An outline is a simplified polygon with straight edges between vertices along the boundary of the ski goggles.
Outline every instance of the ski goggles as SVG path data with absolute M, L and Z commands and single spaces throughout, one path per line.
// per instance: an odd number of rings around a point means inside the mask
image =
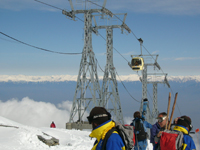
M 163 116 L 165 117 L 159 117 L 157 118 L 159 123 L 163 122 L 167 117 L 168 116 Z

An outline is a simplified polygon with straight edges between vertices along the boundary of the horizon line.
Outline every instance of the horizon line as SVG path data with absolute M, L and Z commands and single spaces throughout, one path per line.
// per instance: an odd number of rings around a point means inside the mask
M 46 75 L 42 76 L 24 75 L 0 75 L 0 82 L 58 82 L 73 81 L 77 81 L 77 75 Z M 194 80 L 200 82 L 200 75 L 189 75 L 185 76 L 167 76 L 167 79 L 170 81 L 180 81 L 185 82 L 189 80 Z M 132 74 L 128 75 L 121 75 L 118 77 L 117 75 L 116 79 L 119 81 L 140 81 L 139 77 L 140 76 L 135 74 Z M 164 79 L 164 75 L 163 77 L 157 77 L 155 80 L 155 76 L 150 76 L 149 75 L 148 80 L 160 81 Z M 103 76 L 99 76 L 99 80 L 103 80 Z

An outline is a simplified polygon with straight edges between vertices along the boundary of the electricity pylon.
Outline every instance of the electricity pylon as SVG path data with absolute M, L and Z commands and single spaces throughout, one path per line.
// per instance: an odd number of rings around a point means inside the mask
M 110 113 L 114 114 L 115 120 L 123 124 L 124 124 L 123 116 L 122 111 L 119 94 L 118 89 L 118 87 L 116 77 L 116 71 L 113 62 L 113 28 L 121 28 L 122 30 L 125 29 L 130 33 L 131 31 L 125 23 L 125 19 L 127 14 L 124 14 L 124 19 L 122 23 L 122 25 L 106 25 L 98 26 L 96 22 L 95 17 L 94 18 L 95 25 L 94 29 L 98 35 L 98 29 L 106 29 L 106 39 L 107 51 L 106 56 L 107 56 L 105 69 L 104 73 L 102 86 L 101 95 L 102 100 L 100 104 L 101 106 L 107 108 L 107 109 Z M 111 21 L 111 18 L 109 18 L 109 21 Z M 98 16 L 100 15 L 95 15 Z
M 82 56 L 80 64 L 79 73 L 78 75 L 76 88 L 71 111 L 69 121 L 70 123 L 75 122 L 82 124 L 83 120 L 83 117 L 86 111 L 86 110 L 91 111 L 91 110 L 94 106 L 98 106 L 100 105 L 101 97 L 101 93 L 98 76 L 97 71 L 97 64 L 95 59 L 95 55 L 93 51 L 92 44 L 92 14 L 94 13 L 98 13 L 107 14 L 111 16 L 112 14 L 110 11 L 105 8 L 106 2 L 106 0 L 104 0 L 104 3 L 101 9 L 78 10 L 74 10 L 73 3 L 72 5 L 72 0 L 69 0 L 72 11 L 68 12 L 64 10 L 61 12 L 65 15 L 75 20 L 75 14 L 84 14 L 84 47 L 82 52 Z M 75 120 L 75 115 L 77 115 L 78 113 L 78 118 L 76 122 Z

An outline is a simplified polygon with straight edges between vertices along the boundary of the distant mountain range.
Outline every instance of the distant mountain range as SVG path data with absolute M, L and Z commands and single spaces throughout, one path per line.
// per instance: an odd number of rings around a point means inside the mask
M 51 82 L 55 82 L 72 81 L 77 81 L 77 75 L 61 75 L 43 76 L 35 76 L 17 75 L 0 75 L 0 82 L 9 82 L 7 81 L 16 82 L 46 82 L 44 81 Z M 188 81 L 193 80 L 197 82 L 200 82 L 200 75 L 196 76 L 169 76 L 167 77 L 169 81 L 185 82 Z M 135 74 L 131 75 L 126 75 L 120 76 L 120 80 L 125 81 L 139 81 L 139 76 Z M 156 80 L 162 80 L 162 78 L 157 78 Z M 101 81 L 103 77 L 101 76 L 99 78 Z M 154 78 L 154 81 L 156 77 L 152 76 L 152 80 Z M 149 77 L 149 80 L 151 80 L 151 77 Z M 119 80 L 118 76 L 117 79 Z

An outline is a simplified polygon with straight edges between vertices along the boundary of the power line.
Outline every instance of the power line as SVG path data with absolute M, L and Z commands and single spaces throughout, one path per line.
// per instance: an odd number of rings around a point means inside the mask
M 35 1 L 43 4 L 49 6 L 63 11 L 64 10 L 60 8 L 46 3 L 42 2 L 38 0 L 35 0 Z M 76 18 L 83 22 L 85 22 L 83 20 L 78 17 L 74 15 Z
M 125 89 L 132 99 L 139 103 L 141 102 L 139 101 L 133 97 L 127 89 L 126 87 L 120 78 L 117 72 L 116 73 L 120 81 L 124 87 Z
M 142 45 L 142 46 L 153 59 L 155 60 L 155 59 L 150 53 L 144 45 Z M 102 8 L 103 8 L 103 7 L 95 3 L 88 0 L 88 2 L 89 2 L 93 4 Z M 136 36 L 132 30 L 131 31 L 131 32 L 138 42 L 138 37 Z M 113 14 L 115 17 L 123 23 L 123 22 L 117 15 Z M 181 113 L 177 102 L 177 106 L 180 114 L 181 116 Z M 123 58 L 127 61 L 119 52 L 120 51 L 118 51 L 114 48 Z M 160 70 L 162 71 L 163 74 L 165 72 L 163 70 L 160 66 Z M 173 91 L 171 87 L 170 88 L 173 94 Z
M 62 9 L 57 7 L 43 2 L 37 0 L 33 0 L 40 3 L 41 3 L 45 5 L 47 5 L 54 8 L 61 10 L 64 10 Z
M 60 10 L 64 10 L 63 9 L 53 6 L 37 0 L 34 1 L 36 1 L 49 6 Z M 120 55 L 128 62 L 129 62 L 118 50 L 113 47 L 116 52 Z M 143 47 L 151 57 L 155 60 L 155 59 L 150 53 L 144 45 L 142 45 Z M 93 4 L 102 8 L 103 8 L 103 7 L 95 3 L 88 0 L 88 2 L 89 2 Z M 131 32 L 133 35 L 137 40 L 138 42 L 138 37 L 136 36 L 132 30 L 131 31 Z M 115 17 L 122 22 L 123 22 L 118 16 L 114 14 Z M 39 48 L 39 49 L 51 52 L 54 52 L 49 50 Z M 80 21 L 85 22 L 82 20 L 76 16 L 74 16 L 80 20 Z M 99 35 L 105 40 L 106 40 L 100 33 Z M 66 54 L 66 53 L 55 52 L 55 53 Z M 122 81 L 121 81 L 125 89 L 127 90 Z M 160 66 L 160 70 L 164 73 L 164 72 Z M 178 108 L 180 115 L 181 113 L 179 107 Z M 98 64 L 99 66 L 102 71 L 103 71 L 100 66 L 98 62 Z M 171 86 L 170 88 L 173 94 L 173 92 Z M 77 54 L 82 54 L 80 53 L 74 53 Z M 36 48 L 38 47 L 33 46 Z M 128 91 L 127 92 L 130 94 Z M 131 97 L 134 99 L 132 96 Z M 68 52 L 67 54 L 69 54 Z M 71 52 L 70 54 L 72 54 Z M 178 107 L 178 104 L 177 105 Z
M 58 52 L 46 49 L 31 45 L 21 41 L 10 36 L 2 32 L 0 32 L 0 34 L 1 34 L 11 39 L 23 44 L 37 49 L 48 52 L 60 54 L 71 55 L 78 55 L 83 53 L 70 53 Z

